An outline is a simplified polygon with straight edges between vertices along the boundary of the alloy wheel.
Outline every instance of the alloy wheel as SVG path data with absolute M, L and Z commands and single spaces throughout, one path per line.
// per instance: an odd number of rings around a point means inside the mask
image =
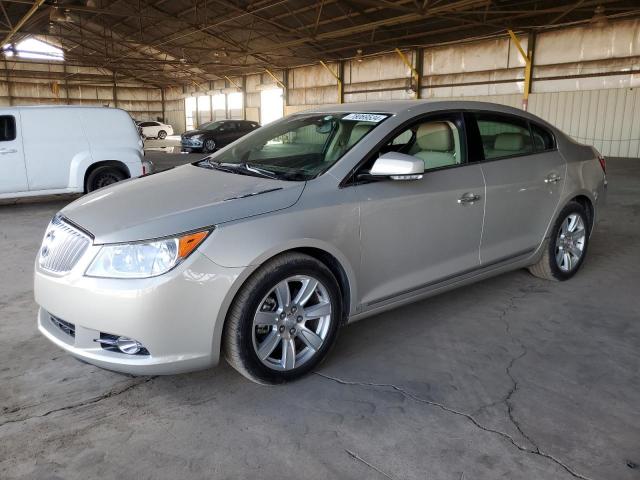
M 276 284 L 261 301 L 253 319 L 252 335 L 254 351 L 261 362 L 272 370 L 289 371 L 306 363 L 318 353 L 325 341 L 330 330 L 332 319 L 332 306 L 327 288 L 320 280 L 308 275 L 295 275 Z
M 556 241 L 556 246 L 555 257 L 557 266 L 561 271 L 566 272 L 572 271 L 579 263 L 584 253 L 584 249 L 586 241 L 586 233 L 585 224 L 582 216 L 576 213 L 571 213 L 561 224 Z

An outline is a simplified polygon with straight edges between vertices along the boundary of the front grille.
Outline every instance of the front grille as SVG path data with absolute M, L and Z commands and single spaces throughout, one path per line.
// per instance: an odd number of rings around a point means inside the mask
M 63 332 L 71 337 L 75 337 L 75 326 L 73 323 L 67 322 L 51 315 L 50 314 L 50 319 L 54 326 L 55 326 Z
M 58 216 L 55 216 L 52 220 L 47 228 L 38 257 L 40 267 L 45 270 L 55 273 L 61 274 L 68 273 L 82 256 L 91 243 L 91 239 L 87 235 L 68 223 Z

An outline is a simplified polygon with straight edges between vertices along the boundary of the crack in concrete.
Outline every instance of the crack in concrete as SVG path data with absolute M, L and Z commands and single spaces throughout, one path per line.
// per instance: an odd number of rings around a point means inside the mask
M 50 410 L 42 414 L 38 415 L 26 416 L 19 418 L 8 420 L 0 423 L 0 428 L 8 424 L 24 422 L 36 418 L 42 418 L 58 412 L 70 410 L 81 407 L 94 404 L 106 399 L 120 395 L 149 382 L 156 378 L 158 376 L 149 376 L 151 377 L 146 377 L 141 381 L 130 384 L 123 388 L 109 391 L 96 397 L 69 405 Z
M 528 448 L 520 444 L 509 434 L 483 425 L 472 415 L 446 406 L 446 405 L 419 397 L 394 384 L 384 384 L 348 381 L 318 372 L 314 372 L 315 374 L 343 385 L 375 387 L 380 388 L 390 388 L 415 401 L 433 406 L 449 413 L 464 417 L 480 429 L 500 436 L 507 440 L 520 451 L 545 458 L 555 463 L 572 476 L 581 480 L 591 480 L 587 477 L 580 474 L 552 455 L 542 451 L 538 445 L 529 435 L 525 433 L 521 425 L 515 418 L 512 398 L 518 389 L 519 384 L 512 372 L 515 363 L 524 357 L 528 352 L 526 345 L 511 332 L 511 326 L 507 318 L 508 314 L 516 308 L 515 303 L 535 291 L 534 286 L 530 284 L 521 290 L 522 294 L 509 296 L 506 307 L 498 314 L 498 319 L 504 322 L 506 332 L 513 342 L 519 345 L 521 352 L 511 359 L 505 370 L 512 384 L 511 388 L 503 398 L 482 407 L 477 411 L 502 403 L 506 405 L 509 419 L 519 433 L 533 448 Z
M 355 459 L 387 478 L 391 480 L 394 480 L 394 478 L 374 465 L 368 462 L 361 457 L 356 453 L 348 449 L 345 449 L 345 452 Z
M 419 397 L 403 388 L 393 384 L 362 382 L 344 380 L 342 379 L 318 372 L 313 372 L 314 374 L 326 379 L 343 385 L 352 386 L 380 388 L 386 388 L 394 390 L 398 392 L 407 398 L 419 403 L 421 403 L 436 407 L 446 412 L 465 418 L 478 428 L 484 431 L 495 434 L 506 440 L 514 446 L 520 451 L 542 457 L 552 461 L 563 469 L 572 476 L 581 480 L 591 480 L 591 479 L 578 473 L 560 460 L 551 455 L 540 450 L 537 446 L 533 449 L 526 448 L 517 443 L 509 434 L 483 425 L 477 421 L 474 417 L 466 413 L 446 406 L 446 405 Z

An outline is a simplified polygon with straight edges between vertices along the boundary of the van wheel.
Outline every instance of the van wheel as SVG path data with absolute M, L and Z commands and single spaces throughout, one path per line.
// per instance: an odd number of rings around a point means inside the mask
M 167 136 L 167 132 L 163 130 L 160 130 L 157 135 L 158 139 L 164 140 Z
M 87 179 L 86 186 L 86 191 L 91 192 L 115 183 L 125 179 L 126 177 L 122 171 L 112 166 L 103 166 L 95 169 L 91 172 Z
M 313 370 L 326 356 L 336 337 L 342 312 L 340 289 L 334 276 L 324 264 L 312 257 L 297 253 L 288 253 L 273 259 L 262 266 L 249 278 L 236 297 L 229 311 L 223 333 L 223 352 L 230 365 L 247 378 L 260 384 L 275 384 L 294 380 Z

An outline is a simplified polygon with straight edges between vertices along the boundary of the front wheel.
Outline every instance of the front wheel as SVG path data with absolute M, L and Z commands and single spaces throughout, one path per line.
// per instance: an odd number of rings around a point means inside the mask
M 565 206 L 560 213 L 551 231 L 549 239 L 546 243 L 542 257 L 535 265 L 529 267 L 529 271 L 535 276 L 549 280 L 564 281 L 574 276 L 581 266 L 586 256 L 589 238 L 590 226 L 587 213 L 582 205 L 573 201 Z
M 161 140 L 164 140 L 167 136 L 167 132 L 163 130 L 160 130 L 157 135 L 157 138 Z
M 216 148 L 216 144 L 214 140 L 212 139 L 208 139 L 204 141 L 203 146 L 202 148 L 204 153 L 209 153 L 213 152 Z
M 223 348 L 226 359 L 238 372 L 253 381 L 264 384 L 276 384 L 296 379 L 312 370 L 327 354 L 336 337 L 342 311 L 340 289 L 334 276 L 324 264 L 312 257 L 296 253 L 289 253 L 271 260 L 254 273 L 239 292 L 229 311 L 223 336 Z

